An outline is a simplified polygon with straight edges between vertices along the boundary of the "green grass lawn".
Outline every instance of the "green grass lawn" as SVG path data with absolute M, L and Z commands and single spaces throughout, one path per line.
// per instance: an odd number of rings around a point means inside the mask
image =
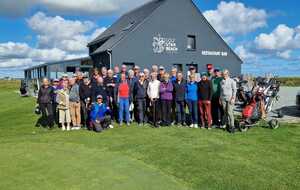
M 288 125 L 283 125 L 277 130 L 272 130 L 265 128 L 255 128 L 246 133 L 229 134 L 219 130 L 208 130 L 177 128 L 168 128 L 154 129 L 147 127 L 116 128 L 100 134 L 84 131 L 63 132 L 59 130 L 50 131 L 33 127 L 37 118 L 33 113 L 35 102 L 34 98 L 19 98 L 12 85 L 0 85 L 0 189 L 7 190 L 42 190 L 67 189 L 140 190 L 172 190 L 199 189 L 258 190 L 262 189 L 279 190 L 300 189 L 300 124 Z

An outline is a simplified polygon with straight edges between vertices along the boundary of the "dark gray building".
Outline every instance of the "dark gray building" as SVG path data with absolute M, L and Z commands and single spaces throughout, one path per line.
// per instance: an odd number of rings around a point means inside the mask
M 125 14 L 110 27 L 98 37 L 88 44 L 89 53 L 96 67 L 100 67 L 104 66 L 110 68 L 116 65 L 125 64 L 131 66 L 138 65 L 142 67 L 149 67 L 154 64 L 165 66 L 168 70 L 175 66 L 184 71 L 191 65 L 195 65 L 199 71 L 204 71 L 207 64 L 212 64 L 221 68 L 228 68 L 234 76 L 241 74 L 241 60 L 226 43 L 208 22 L 192 0 L 154 0 L 144 5 Z

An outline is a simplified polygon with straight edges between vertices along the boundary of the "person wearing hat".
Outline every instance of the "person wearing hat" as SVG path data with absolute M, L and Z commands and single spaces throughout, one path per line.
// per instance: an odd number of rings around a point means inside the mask
M 109 114 L 110 112 L 109 106 L 108 108 L 104 102 L 103 104 L 103 97 L 102 95 L 98 95 L 96 98 L 96 101 L 92 106 L 90 115 L 91 121 L 89 128 L 89 130 L 93 130 L 96 132 L 101 132 L 105 129 L 112 128 L 114 127 L 111 125 L 111 118 Z
M 193 65 L 192 64 L 189 68 L 188 75 L 188 82 L 190 78 L 190 75 L 194 75 L 195 77 L 195 81 L 198 82 L 202 79 L 201 78 L 199 74 L 200 73 L 197 73 L 196 67 Z
M 213 64 L 207 64 L 207 75 L 209 79 L 210 81 L 214 75 L 214 68 Z
M 222 106 L 220 102 L 221 84 L 222 79 L 223 81 L 222 73 L 220 68 L 215 68 L 214 71 L 214 75 L 212 78 L 212 102 L 211 100 L 212 113 L 213 127 L 218 127 L 219 129 L 222 125 L 222 120 L 224 113 Z
M 165 68 L 162 66 L 159 67 L 158 80 L 161 82 L 163 82 L 165 73 L 166 73 Z
M 146 122 L 145 111 L 146 113 L 146 101 L 148 84 L 145 80 L 145 74 L 141 72 L 139 75 L 139 80 L 135 83 L 133 91 L 134 99 L 136 104 L 135 108 L 136 108 L 136 117 L 138 122 L 140 126 L 145 124 L 143 123 Z
M 63 88 L 57 91 L 56 99 L 58 111 L 59 118 L 59 122 L 61 126 L 63 131 L 68 130 L 66 131 L 70 131 L 70 126 L 71 120 L 70 111 L 69 94 L 68 84 L 67 83 L 63 83 Z M 64 125 L 67 124 L 67 127 Z
M 205 72 L 204 71 L 201 75 L 201 80 L 198 84 L 198 106 L 200 114 L 201 120 L 201 128 L 205 128 L 205 124 L 207 123 L 207 128 L 210 129 L 211 129 L 212 125 L 211 106 L 212 92 L 212 87 L 211 82 L 212 81 L 208 80 L 208 74 Z

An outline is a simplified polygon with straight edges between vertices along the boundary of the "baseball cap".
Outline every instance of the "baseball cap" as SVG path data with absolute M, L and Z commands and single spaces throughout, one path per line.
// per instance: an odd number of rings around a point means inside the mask
M 165 70 L 165 69 L 162 65 L 161 67 L 160 65 L 159 70 Z
M 220 72 L 222 70 L 220 68 L 216 68 L 215 67 L 214 72 Z
M 67 77 L 68 77 L 68 74 L 64 73 L 62 74 L 62 78 Z
M 191 65 L 189 68 L 190 70 L 195 69 L 195 66 Z
M 53 82 L 59 82 L 59 79 L 54 79 Z
M 102 95 L 98 95 L 97 98 L 98 99 L 103 99 L 103 96 Z
M 205 72 L 203 72 L 202 71 L 201 76 L 207 76 L 209 75 Z
M 213 69 L 213 64 L 207 64 L 207 69 L 209 70 Z

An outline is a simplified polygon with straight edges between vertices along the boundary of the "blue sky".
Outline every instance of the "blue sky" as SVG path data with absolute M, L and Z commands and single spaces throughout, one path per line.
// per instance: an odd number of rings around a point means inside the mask
M 45 0 L 41 1 L 33 0 L 0 0 L 0 77 L 7 76 L 13 76 L 20 77 L 24 68 L 50 61 L 73 58 L 87 55 L 86 43 L 102 32 L 110 25 L 123 13 L 150 0 L 79 0 L 75 1 L 69 0 L 62 1 L 56 0 Z M 274 0 L 270 1 L 252 0 L 228 1 L 206 0 L 194 0 L 195 3 L 214 27 L 244 61 L 243 72 L 258 75 L 269 73 L 284 76 L 300 76 L 300 21 L 299 2 L 292 0 Z M 88 2 L 92 2 L 91 6 L 86 6 Z

